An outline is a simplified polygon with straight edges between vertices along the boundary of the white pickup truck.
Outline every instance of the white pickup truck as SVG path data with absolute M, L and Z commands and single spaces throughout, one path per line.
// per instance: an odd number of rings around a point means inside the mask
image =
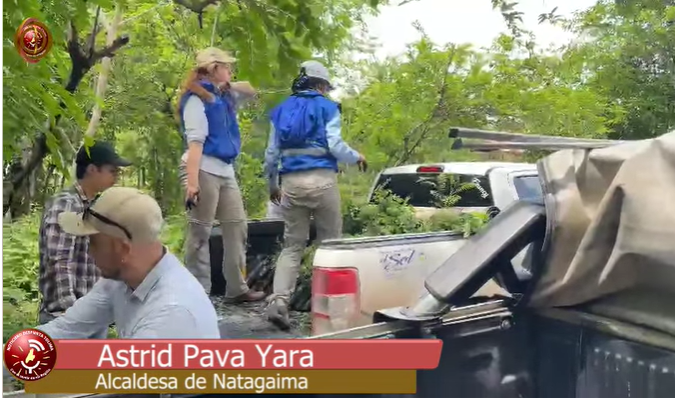
M 374 312 L 380 309 L 407 306 L 414 303 L 423 289 L 425 278 L 438 267 L 466 241 L 461 234 L 450 232 L 435 232 L 341 239 L 322 242 L 315 255 L 313 265 L 312 290 L 312 334 L 322 334 L 371 323 Z M 487 211 L 495 208 L 501 210 L 517 199 L 540 201 L 543 196 L 535 164 L 522 163 L 480 162 L 445 163 L 401 166 L 384 170 L 375 181 L 373 188 L 382 187 L 403 198 L 414 207 L 419 217 L 425 217 L 438 210 L 433 199 L 430 186 L 419 182 L 424 176 L 446 174 L 456 175 L 460 182 L 472 182 L 478 189 L 468 191 L 455 206 L 460 211 Z M 484 289 L 499 288 L 495 285 Z

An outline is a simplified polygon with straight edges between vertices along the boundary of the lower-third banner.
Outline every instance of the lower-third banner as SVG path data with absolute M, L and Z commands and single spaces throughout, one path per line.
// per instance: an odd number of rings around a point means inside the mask
M 262 370 L 76 370 L 61 370 L 55 369 L 45 378 L 25 383 L 26 392 L 36 394 L 65 393 L 115 393 L 119 394 L 166 393 L 188 394 L 193 393 L 255 393 L 259 394 L 268 393 L 365 394 L 412 394 L 416 392 L 416 370 L 286 370 L 282 371 Z

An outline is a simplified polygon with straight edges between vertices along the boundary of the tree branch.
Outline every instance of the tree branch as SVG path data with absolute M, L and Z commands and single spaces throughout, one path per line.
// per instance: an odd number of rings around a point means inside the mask
M 448 71 L 452 65 L 456 51 L 453 48 L 448 54 L 447 62 L 445 63 L 443 71 L 443 78 L 440 89 L 439 88 L 437 102 L 432 111 L 425 120 L 413 128 L 403 139 L 406 144 L 408 144 L 410 140 L 418 129 L 422 128 L 422 131 L 417 138 L 414 143 L 406 148 L 400 158 L 396 161 L 395 166 L 399 165 L 406 162 L 427 136 L 429 132 L 433 131 L 441 122 L 434 123 L 431 127 L 429 124 L 441 115 L 441 111 L 445 103 L 445 97 L 447 89 L 447 83 Z
M 87 37 L 86 44 L 87 42 L 88 54 L 90 58 L 92 56 L 95 49 L 96 37 L 99 31 L 99 21 L 101 9 L 98 5 L 95 18 L 91 34 Z
M 100 50 L 95 52 L 92 57 L 92 66 L 98 61 L 105 57 L 111 58 L 115 56 L 116 51 L 125 45 L 128 44 L 130 39 L 128 35 L 124 34 L 124 35 L 119 36 L 109 45 Z
M 175 3 L 184 7 L 195 13 L 201 13 L 210 5 L 216 4 L 220 0 L 173 0 Z
M 115 54 L 112 46 L 115 45 L 115 41 L 121 38 L 116 39 L 117 31 L 122 19 L 122 8 L 119 4 L 116 9 L 113 19 L 108 25 L 107 30 L 107 51 L 112 55 L 104 56 L 101 62 L 102 66 L 98 78 L 95 95 L 97 100 L 92 111 L 92 115 L 87 129 L 84 136 L 94 136 L 96 130 L 100 122 L 102 114 L 102 108 L 100 102 L 104 101 L 107 84 L 108 76 L 112 67 L 112 60 L 111 56 Z M 117 43 L 118 49 L 123 44 Z
M 217 4 L 220 0 L 172 0 L 177 4 L 182 6 L 188 9 L 193 12 L 197 13 L 200 30 L 203 28 L 203 12 L 209 5 L 213 5 Z

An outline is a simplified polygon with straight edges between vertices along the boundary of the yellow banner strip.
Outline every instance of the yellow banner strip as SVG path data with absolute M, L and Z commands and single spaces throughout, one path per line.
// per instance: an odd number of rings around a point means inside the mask
M 262 370 L 77 370 L 54 370 L 43 379 L 25 383 L 25 391 L 32 394 L 81 393 L 115 393 L 120 394 L 167 393 L 180 394 L 201 393 L 218 394 L 239 393 L 258 393 L 367 394 L 414 394 L 416 390 L 416 370 L 286 370 L 282 371 Z

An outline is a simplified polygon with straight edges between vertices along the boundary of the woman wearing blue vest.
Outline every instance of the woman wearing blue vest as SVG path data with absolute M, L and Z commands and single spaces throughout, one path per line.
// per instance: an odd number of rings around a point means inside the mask
M 302 64 L 300 73 L 293 83 L 293 94 L 271 112 L 271 129 L 266 153 L 265 168 L 269 183 L 271 200 L 280 205 L 285 223 L 284 247 L 277 261 L 272 293 L 267 310 L 268 319 L 282 329 L 289 329 L 288 302 L 295 287 L 303 254 L 309 237 L 310 219 L 314 217 L 317 233 L 317 242 L 327 239 L 340 238 L 342 231 L 342 219 L 339 188 L 337 184 L 338 162 L 365 166 L 365 158 L 341 139 L 341 119 L 339 105 L 325 96 L 332 88 L 327 69 L 318 61 L 307 61 Z M 281 176 L 281 187 L 279 187 L 279 176 Z
M 186 188 L 186 199 L 189 209 L 186 245 L 186 266 L 203 286 L 208 294 L 211 290 L 211 272 L 209 250 L 209 239 L 215 218 L 220 221 L 224 251 L 223 262 L 223 273 L 227 283 L 226 298 L 236 302 L 257 301 L 264 299 L 264 293 L 249 290 L 245 280 L 247 227 L 247 219 L 233 164 L 240 152 L 241 141 L 236 112 L 238 103 L 255 95 L 255 90 L 246 82 L 231 83 L 233 65 L 236 60 L 229 53 L 216 48 L 207 48 L 197 54 L 195 67 L 189 74 L 184 84 L 179 103 L 178 112 L 187 144 L 187 150 L 183 155 L 181 164 L 182 178 Z

